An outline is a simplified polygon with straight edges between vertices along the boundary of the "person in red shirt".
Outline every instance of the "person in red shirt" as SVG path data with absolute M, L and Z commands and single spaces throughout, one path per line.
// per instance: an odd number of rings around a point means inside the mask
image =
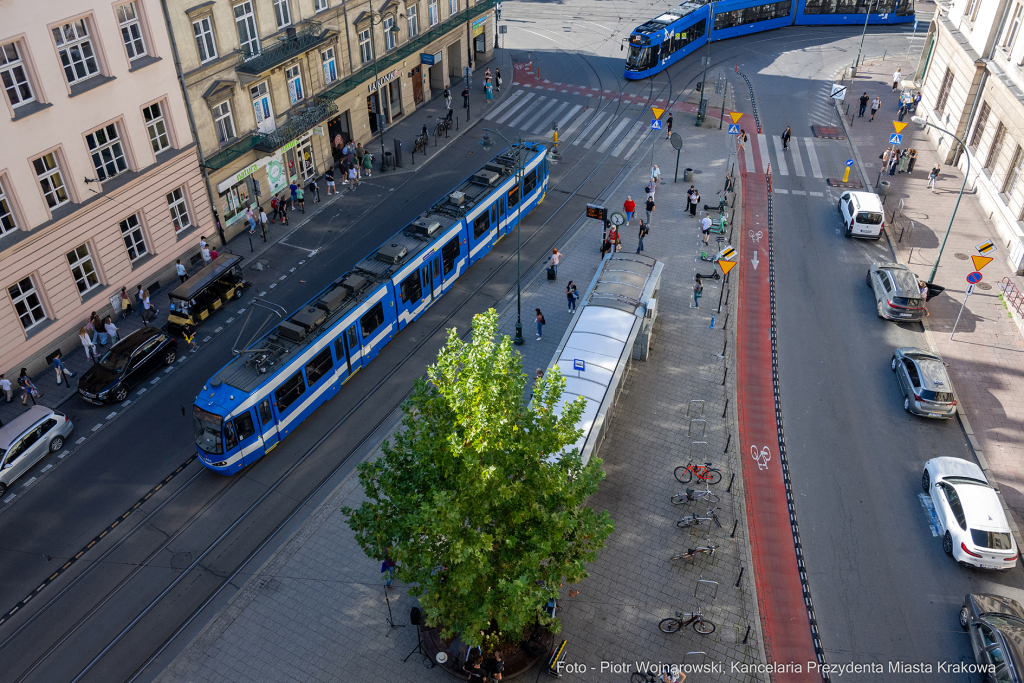
M 632 199 L 631 196 L 627 196 L 627 199 L 624 203 L 624 210 L 626 214 L 626 226 L 628 226 L 633 214 L 635 211 L 635 203 Z

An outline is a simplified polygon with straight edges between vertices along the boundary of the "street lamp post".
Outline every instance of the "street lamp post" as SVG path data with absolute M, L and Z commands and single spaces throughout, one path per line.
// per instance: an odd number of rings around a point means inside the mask
M 710 45 L 711 41 L 709 32 L 707 39 L 707 45 L 701 88 L 701 96 L 698 108 L 697 125 L 700 125 L 704 120 L 706 111 L 705 98 L 706 78 L 707 70 L 710 60 Z M 714 15 L 714 0 L 710 5 L 710 20 L 713 31 Z
M 865 21 L 857 57 L 854 66 L 854 70 L 858 69 L 864 42 L 866 35 L 866 30 L 868 26 L 868 22 L 870 15 L 871 6 L 872 2 L 869 0 L 867 10 Z
M 369 9 L 371 28 L 370 34 L 371 42 L 371 49 L 374 58 L 373 62 L 375 79 L 374 86 L 378 99 L 377 103 L 378 129 L 382 151 L 381 164 L 381 172 L 387 171 L 384 137 L 386 117 L 383 113 L 384 109 L 383 98 L 381 90 L 378 66 L 378 55 L 375 47 L 374 26 L 377 22 L 383 25 L 384 19 L 391 18 L 394 22 L 391 28 L 385 30 L 397 34 L 399 30 L 395 15 L 389 11 L 386 16 Z
M 951 216 L 950 221 L 941 244 L 939 252 L 927 282 L 932 282 L 935 278 L 944 247 L 949 236 L 958 207 L 963 195 L 966 184 L 970 171 L 970 153 L 966 154 L 967 162 L 967 170 L 965 174 L 964 180 Z M 929 122 L 925 118 L 918 116 L 913 116 L 912 121 L 921 125 L 934 128 L 954 138 L 962 149 L 966 150 L 964 143 L 955 135 L 948 131 Z
M 517 316 L 516 331 L 513 343 L 522 346 L 525 342 L 522 331 L 521 310 L 521 211 L 523 200 L 523 174 L 522 151 L 522 135 L 518 136 L 516 145 L 512 143 L 499 132 L 492 129 L 484 128 L 485 134 L 478 144 L 487 151 L 493 146 L 493 142 L 487 133 L 493 133 L 499 136 L 508 144 L 515 147 L 516 174 L 518 187 L 517 220 L 516 230 L 517 236 Z

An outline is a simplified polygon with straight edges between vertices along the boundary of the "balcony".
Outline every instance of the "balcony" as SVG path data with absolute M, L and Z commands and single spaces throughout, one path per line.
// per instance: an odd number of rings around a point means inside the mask
M 240 73 L 255 76 L 263 73 L 285 62 L 290 59 L 316 47 L 327 40 L 330 32 L 322 28 L 321 22 L 315 21 L 306 21 L 295 27 L 289 27 L 285 36 L 278 37 L 276 45 L 270 46 L 255 54 L 245 50 L 235 50 L 239 57 L 239 62 L 236 71 Z
M 268 153 L 273 152 L 331 117 L 339 111 L 334 99 L 318 96 L 311 99 L 304 109 L 292 115 L 287 122 L 280 126 L 275 131 L 268 133 L 261 133 L 257 132 L 253 134 L 254 148 L 259 151 Z

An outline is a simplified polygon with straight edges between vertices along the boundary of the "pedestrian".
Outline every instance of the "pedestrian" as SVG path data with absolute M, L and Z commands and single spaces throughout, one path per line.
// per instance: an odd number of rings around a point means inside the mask
M 541 342 L 542 338 L 542 328 L 546 323 L 543 314 L 539 308 L 535 308 L 536 316 L 537 332 L 537 336 L 536 340 Z
M 362 158 L 362 164 L 368 178 L 372 176 L 372 168 L 373 158 L 371 154 L 367 151 Z
M 863 117 L 868 104 L 870 100 L 868 95 L 865 91 L 859 99 L 859 112 L 858 117 Z
M 248 231 L 250 235 L 255 233 L 256 224 L 256 220 L 254 216 L 251 211 L 247 213 L 246 220 L 249 226 L 249 231 Z
M 92 340 L 94 345 L 96 345 L 98 339 L 98 346 L 104 346 L 107 342 L 107 336 L 103 330 L 101 320 L 94 310 L 90 315 L 88 325 L 91 329 L 92 333 Z
M 655 209 L 655 204 L 653 196 L 649 196 L 646 202 L 645 207 L 646 214 L 647 218 L 647 223 L 650 224 L 651 220 L 651 216 Z
M 695 283 L 693 286 L 694 303 L 690 308 L 699 308 L 699 298 L 701 298 L 703 289 L 702 284 L 702 280 L 700 274 L 695 274 Z
M 358 180 L 359 174 L 357 168 L 354 166 L 348 169 L 348 183 L 351 189 L 353 190 L 357 187 L 359 182 Z
M 117 327 L 113 322 L 110 316 L 104 318 L 103 324 L 105 332 L 108 334 L 112 345 L 119 341 L 119 335 Z
M 628 226 L 630 222 L 635 211 L 635 203 L 632 199 L 631 196 L 627 196 L 627 199 L 624 203 L 624 210 L 626 217 L 626 226 Z
M 727 173 L 726 176 L 724 188 L 724 192 L 727 196 L 727 194 L 734 191 L 734 181 L 731 175 L 731 173 Z
M 911 104 L 910 109 L 911 113 L 916 113 L 917 107 L 923 97 L 919 91 L 914 97 Z
M 692 202 L 690 205 L 690 213 L 691 217 L 696 217 L 696 214 L 700 200 L 699 191 L 694 188 L 693 193 Z
M 646 199 L 650 199 L 654 197 L 656 188 L 653 183 L 649 182 L 645 187 Z
M 481 665 L 483 661 L 483 658 L 481 654 L 476 654 L 468 660 L 465 668 L 468 675 L 468 679 L 469 683 L 485 683 L 486 679 L 486 675 Z
M 502 83 L 502 79 L 500 69 L 496 68 L 495 75 L 496 90 L 499 94 Z
M 747 136 L 744 129 L 740 129 L 740 131 L 737 137 L 737 151 L 741 152 L 745 150 L 744 144 L 747 140 Z
M 207 243 L 205 237 L 206 236 L 201 236 L 199 241 L 199 245 L 201 250 L 206 248 L 207 247 Z M 141 290 L 141 285 L 139 287 Z
M 489 66 L 485 69 L 484 78 L 485 82 L 491 80 L 492 76 Z
M 696 191 L 694 185 L 691 185 L 687 192 L 687 202 L 685 212 L 689 212 L 691 205 L 693 202 L 693 196 Z
M 450 112 L 451 108 L 452 96 L 449 87 L 445 85 L 443 96 L 446 104 L 446 107 Z
M 499 21 L 501 20 L 501 15 L 503 2 L 498 2 L 495 7 L 496 11 L 496 20 Z
M 469 108 L 469 98 L 470 92 L 468 84 L 461 93 L 464 99 L 464 108 Z
M 211 248 L 210 250 L 211 260 L 215 260 L 218 258 L 219 254 L 217 251 Z
M 897 170 L 901 173 L 905 173 L 908 172 L 908 169 L 910 158 L 909 150 L 904 150 L 900 156 L 899 165 L 899 169 Z
M 197 352 L 198 348 L 194 341 L 195 337 L 195 331 L 190 323 L 186 323 L 183 329 L 183 336 L 187 344 L 189 345 L 191 354 Z
M 899 149 L 894 149 L 893 153 L 890 158 L 889 165 L 889 175 L 893 177 L 899 168 L 900 161 L 901 157 L 901 153 Z
M 311 192 L 313 199 L 313 204 L 319 202 L 319 188 L 316 181 L 315 177 L 310 180 L 307 190 Z
M 95 365 L 97 352 L 95 346 L 90 338 L 88 331 L 85 327 L 81 327 L 79 331 L 79 337 L 85 351 L 88 360 L 92 360 Z
M 928 287 L 927 282 L 919 279 L 918 283 L 920 299 L 921 299 L 921 306 L 925 311 L 925 315 L 926 317 L 930 315 L 929 311 L 927 309 L 926 304 L 928 296 Z
M 288 202 L 286 198 L 282 198 L 279 204 L 280 216 L 282 225 L 288 226 L 287 212 L 288 206 Z
M 62 361 L 59 349 L 55 354 L 52 360 L 52 364 L 56 374 L 56 382 L 58 386 L 62 384 L 62 381 L 67 381 L 67 379 L 75 376 L 75 373 L 72 372 L 65 367 Z M 68 382 L 68 386 L 70 386 L 70 382 Z
M 486 104 L 490 104 L 493 98 L 493 88 L 489 81 L 485 85 L 485 92 Z
M 126 287 L 122 286 L 120 293 L 122 312 L 122 319 L 133 313 L 133 308 L 128 293 L 127 295 Z
M 638 242 L 637 254 L 641 253 L 644 249 L 643 241 L 648 232 L 647 226 L 641 218 L 639 227 Z
M 6 374 L 0 373 L 0 391 L 2 391 L 5 397 L 7 403 L 13 402 L 13 394 L 11 382 L 6 378 Z
M 601 257 L 603 260 L 607 253 L 612 249 L 611 236 L 611 231 L 607 231 L 602 241 L 601 250 Z
M 562 254 L 558 250 L 557 248 L 553 248 L 551 260 L 552 265 L 551 266 L 555 276 L 556 281 L 557 279 L 557 269 L 560 262 L 562 258 Z
M 931 170 L 929 174 L 928 186 L 934 194 L 936 191 L 936 183 L 941 167 L 937 162 Z
M 782 135 L 783 150 L 786 151 L 789 149 L 789 142 L 791 138 L 791 127 L 788 125 Z
M 661 175 L 659 167 L 657 165 L 653 165 L 651 172 L 651 185 L 652 191 L 656 188 L 660 180 L 660 175 Z
M 572 284 L 572 289 L 574 300 L 574 311 L 580 298 L 576 284 Z
M 325 172 L 324 177 L 327 188 L 327 192 L 328 196 L 336 192 L 336 188 L 335 179 L 332 167 Z
M 502 674 L 504 665 L 504 661 L 499 650 L 495 650 L 493 658 L 484 665 L 489 675 L 489 680 L 498 683 L 502 680 Z
M 574 295 L 572 287 L 573 285 L 572 281 L 570 281 L 566 288 L 566 294 L 568 306 L 568 311 L 570 314 L 575 312 L 576 308 L 576 299 Z
M 708 245 L 709 243 L 710 230 L 712 225 L 712 220 L 709 212 L 705 212 L 705 216 L 701 221 L 701 228 L 704 245 Z
M 876 96 L 871 103 L 871 111 L 870 115 L 869 122 L 873 120 L 877 111 L 880 109 L 881 103 L 880 97 Z
M 180 283 L 184 283 L 189 277 L 187 272 L 180 259 L 177 259 L 175 268 L 180 281 Z
M 304 192 L 302 187 L 298 187 L 296 191 L 296 200 L 302 213 L 305 213 L 304 208 Z
M 294 181 L 289 184 L 290 197 L 291 201 L 290 209 L 293 210 L 295 209 L 295 205 L 297 198 L 298 186 Z
M 27 405 L 26 400 L 31 398 L 33 405 L 37 405 L 35 398 L 42 395 L 38 391 L 28 376 L 26 368 L 21 368 L 20 374 L 17 380 L 18 384 L 22 389 L 22 404 Z
M 272 212 L 270 218 L 273 225 L 280 214 L 279 207 L 279 201 L 277 196 L 273 196 L 271 200 L 271 206 Z
M 894 72 L 893 77 L 893 81 L 892 90 L 895 91 L 899 85 L 902 78 L 902 69 L 898 68 L 896 72 Z
M 136 302 L 138 307 L 140 310 L 140 315 L 142 314 L 143 294 L 144 290 L 141 284 L 139 284 L 135 293 Z
M 913 148 L 909 150 L 909 160 L 907 170 L 909 176 L 912 172 L 917 159 L 918 154 L 917 150 Z
M 143 315 L 143 319 L 147 324 L 154 319 L 159 312 L 152 303 L 150 299 L 150 294 L 148 290 L 144 290 L 142 303 Z
M 265 237 L 268 227 L 269 219 L 267 215 L 262 207 L 260 207 L 259 212 L 259 216 L 261 228 Z
M 390 587 L 392 583 L 397 566 L 397 564 L 389 554 L 389 549 L 385 549 L 385 556 L 381 568 L 381 573 L 386 575 L 385 587 Z
M 208 265 L 212 261 L 209 249 L 205 246 L 201 248 L 201 254 L 205 265 Z M 140 308 L 141 306 L 141 299 L 140 301 Z
M 621 239 L 616 227 L 612 226 L 608 233 L 608 237 L 611 246 L 610 251 L 617 251 L 621 250 Z
M 671 139 L 673 121 L 673 117 L 670 112 L 666 122 L 665 130 L 666 128 L 666 139 Z

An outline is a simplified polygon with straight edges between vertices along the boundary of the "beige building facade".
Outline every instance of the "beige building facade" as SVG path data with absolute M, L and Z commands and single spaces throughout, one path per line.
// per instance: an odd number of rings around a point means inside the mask
M 125 286 L 132 291 L 139 284 L 149 288 L 175 281 L 174 260 L 195 251 L 200 232 L 213 230 L 213 219 L 159 0 L 139 0 L 107 2 L 7 0 L 0 5 L 0 78 L 5 89 L 0 119 L 0 274 L 0 370 L 13 380 L 21 366 L 40 371 L 58 348 L 65 353 L 79 346 L 78 331 L 93 310 L 104 316 L 113 312 L 110 300 Z
M 196 4 L 196 0 L 166 0 L 167 12 L 195 122 L 204 165 L 213 192 L 217 217 L 226 240 L 243 230 L 246 210 L 259 204 L 268 210 L 271 196 L 287 193 L 290 184 L 304 185 L 334 164 L 342 142 L 361 142 L 372 149 L 380 166 L 380 133 L 464 75 L 464 66 L 491 59 L 495 31 L 494 0 L 348 0 L 216 0 Z M 384 132 L 387 152 L 394 153 L 394 137 Z

